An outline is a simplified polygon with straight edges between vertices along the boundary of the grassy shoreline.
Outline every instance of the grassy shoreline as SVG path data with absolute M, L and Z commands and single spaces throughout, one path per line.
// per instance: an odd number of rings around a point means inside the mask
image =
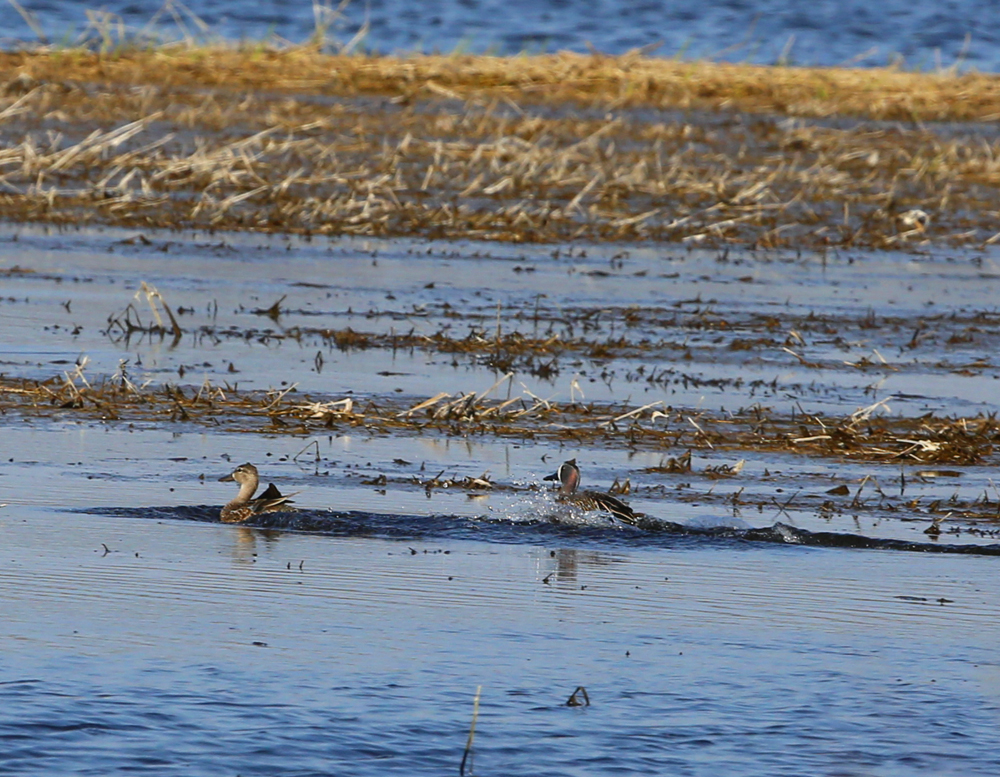
M 812 248 L 841 247 L 896 248 L 935 241 L 951 245 L 987 246 L 1000 239 L 1000 146 L 989 122 L 1000 117 L 1000 79 L 993 76 L 767 67 L 567 54 L 506 58 L 472 55 L 395 57 L 332 56 L 304 46 L 286 49 L 164 47 L 103 55 L 80 49 L 0 53 L 0 203 L 8 220 L 134 227 L 529 241 L 679 241 L 696 245 Z M 933 121 L 974 123 L 940 127 L 923 123 Z
M 1000 77 L 992 74 L 952 72 L 917 73 L 888 68 L 809 68 L 684 61 L 633 55 L 611 56 L 569 53 L 506 57 L 460 54 L 379 57 L 325 54 L 307 46 L 286 49 L 181 46 L 103 54 L 81 49 L 0 53 L 0 72 L 8 78 L 15 72 L 38 80 L 71 79 L 108 86 L 145 84 L 166 87 L 198 87 L 287 92 L 304 95 L 377 95 L 409 99 L 443 97 L 466 99 L 487 96 L 503 96 L 532 103 L 598 104 L 607 108 L 637 108 L 719 110 L 807 117 L 845 117 L 907 121 L 995 121 L 1000 118 Z

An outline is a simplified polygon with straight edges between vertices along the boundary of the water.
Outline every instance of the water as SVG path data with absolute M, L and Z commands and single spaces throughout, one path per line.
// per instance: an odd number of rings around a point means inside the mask
M 889 412 L 909 416 L 961 413 L 970 416 L 1000 411 L 991 356 L 1000 345 L 995 304 L 1000 258 L 994 253 L 940 251 L 924 256 L 886 252 L 847 252 L 822 257 L 816 254 L 691 251 L 675 246 L 520 246 L 414 240 L 307 240 L 247 235 L 208 236 L 149 233 L 147 246 L 131 230 L 50 231 L 43 227 L 22 227 L 0 245 L 0 269 L 27 268 L 1 277 L 0 368 L 7 374 L 45 379 L 69 370 L 85 356 L 89 375 L 111 375 L 126 358 L 130 375 L 139 382 L 230 385 L 259 390 L 297 385 L 299 392 L 392 394 L 418 402 L 441 391 L 486 391 L 501 375 L 481 357 L 408 348 L 336 348 L 323 331 L 348 329 L 373 335 L 443 333 L 457 341 L 475 332 L 514 332 L 528 337 L 646 342 L 636 353 L 593 359 L 583 350 L 562 354 L 549 375 L 519 368 L 511 395 L 528 391 L 548 399 L 651 403 L 733 411 L 761 402 L 779 412 L 819 412 L 843 415 L 890 396 Z M 125 335 L 109 323 L 131 305 L 144 322 L 154 321 L 140 289 L 143 281 L 155 286 L 179 316 L 186 335 L 179 340 Z M 259 312 L 279 300 L 282 313 L 277 323 Z M 819 367 L 802 366 L 785 345 Z
M 750 455 L 738 478 L 711 479 L 705 469 L 746 454 L 698 446 L 691 474 L 655 471 L 667 450 L 572 446 L 557 439 L 371 433 L 362 427 L 303 434 L 222 431 L 208 424 L 152 419 L 130 423 L 47 406 L 0 415 L 0 706 L 0 774 L 329 775 L 454 774 L 460 765 L 479 687 L 481 702 L 474 746 L 474 773 L 514 775 L 993 775 L 998 773 L 1000 590 L 996 539 L 965 533 L 932 541 L 905 500 L 994 498 L 992 461 L 921 477 L 918 465 L 902 467 L 779 451 Z M 952 252 L 806 255 L 696 252 L 615 246 L 526 247 L 420 241 L 303 240 L 148 233 L 149 246 L 118 230 L 67 231 L 21 226 L 0 248 L 0 368 L 7 376 L 57 377 L 87 356 L 86 376 L 107 376 L 125 359 L 135 382 L 238 382 L 258 391 L 300 381 L 302 392 L 418 401 L 440 390 L 484 390 L 497 378 L 489 365 L 421 352 L 339 351 L 309 337 L 277 339 L 282 332 L 328 327 L 374 332 L 495 326 L 499 302 L 503 329 L 532 329 L 535 308 L 579 328 L 584 309 L 590 338 L 685 339 L 692 358 L 640 351 L 604 365 L 618 376 L 603 382 L 588 356 L 552 379 L 518 373 L 531 389 L 566 403 L 575 373 L 591 399 L 735 406 L 753 400 L 746 385 L 645 385 L 622 377 L 642 362 L 672 364 L 691 377 L 737 378 L 748 368 L 774 386 L 765 400 L 783 413 L 849 412 L 893 390 L 917 398 L 890 403 L 893 415 L 995 411 L 995 255 Z M 631 504 L 650 518 L 638 528 L 560 517 L 550 494 L 530 488 L 570 456 L 579 457 L 587 485 L 604 489 L 616 476 L 632 478 Z M 235 489 L 217 478 L 247 459 L 296 500 L 301 513 L 264 517 L 253 526 L 221 525 L 215 518 Z M 155 284 L 181 316 L 183 338 L 115 337 L 107 321 L 132 302 L 142 280 Z M 779 317 L 782 328 L 747 368 L 729 342 Z M 461 479 L 489 473 L 498 488 L 483 495 L 422 484 L 440 471 Z M 874 508 L 827 515 L 820 507 L 833 484 L 847 484 Z M 802 332 L 794 347 L 825 368 L 801 368 L 779 347 L 790 326 Z M 272 331 L 272 340 L 207 334 L 203 329 Z M 893 368 L 850 366 L 875 347 Z M 255 314 L 285 295 L 279 322 Z M 587 688 L 589 708 L 565 705 L 578 685 Z M 944 345 L 974 320 L 976 337 Z M 729 328 L 702 327 L 708 315 L 727 319 Z M 929 339 L 913 342 L 918 320 Z
M 350 398 L 412 407 L 441 392 L 484 392 L 504 376 L 479 355 L 389 346 L 340 350 L 321 332 L 350 328 L 356 333 L 465 337 L 471 332 L 518 332 L 528 337 L 646 342 L 615 357 L 589 356 L 587 347 L 552 356 L 552 375 L 520 368 L 493 393 L 500 399 L 537 396 L 563 404 L 573 400 L 685 408 L 678 417 L 656 422 L 679 440 L 694 429 L 687 417 L 703 409 L 719 419 L 760 402 L 766 414 L 843 417 L 878 400 L 889 400 L 876 413 L 895 418 L 998 413 L 993 355 L 1000 344 L 994 309 L 997 260 L 993 255 L 860 253 L 816 255 L 690 251 L 652 247 L 589 246 L 588 250 L 400 240 L 307 241 L 274 237 L 150 234 L 145 243 L 124 230 L 58 231 L 22 226 L 14 239 L 0 242 L 0 369 L 7 376 L 63 380 L 82 363 L 82 378 L 100 383 L 123 367 L 137 386 L 183 385 L 190 396 L 207 382 L 223 391 L 293 389 L 298 401 Z M 5 425 L 0 461 L 12 458 L 11 483 L 53 470 L 71 472 L 88 494 L 101 481 L 156 489 L 135 501 L 111 495 L 68 505 L 65 491 L 51 494 L 55 504 L 82 509 L 222 504 L 231 492 L 214 481 L 242 461 L 253 461 L 285 491 L 304 490 L 303 508 L 415 516 L 491 517 L 518 522 L 534 520 L 554 505 L 522 506 L 526 485 L 550 473 L 566 458 L 579 458 L 587 488 L 605 488 L 616 479 L 631 478 L 631 505 L 658 523 L 642 541 L 674 541 L 676 526 L 768 530 L 779 521 L 807 532 L 858 535 L 883 542 L 926 543 L 929 515 L 911 505 L 948 504 L 950 527 L 965 527 L 962 510 L 974 508 L 986 533 L 947 534 L 938 544 L 998 542 L 989 506 L 997 498 L 992 462 L 926 474 L 929 464 L 892 457 L 885 462 L 804 456 L 794 450 L 735 451 L 708 447 L 691 438 L 667 447 L 622 445 L 615 436 L 586 450 L 557 435 L 506 441 L 479 433 L 464 437 L 370 434 L 364 427 L 266 436 L 274 428 L 263 418 L 243 424 L 243 436 L 156 416 L 103 424 L 86 412 L 43 405 L 36 417 Z M 182 338 L 123 334 L 109 325 L 129 304 L 147 322 L 152 316 L 140 291 L 142 281 L 153 284 L 178 314 Z M 490 494 L 436 488 L 431 500 L 423 485 L 438 472 L 457 479 L 487 476 L 500 486 Z M 663 472 L 664 459 L 679 456 L 693 445 L 691 473 Z M 739 477 L 714 478 L 709 468 L 735 465 L 744 458 Z M 282 312 L 277 322 L 256 312 L 280 299 Z M 839 545 L 857 542 L 802 536 L 797 541 Z M 847 496 L 828 509 L 835 486 Z M 802 366 L 790 349 L 819 366 Z M 362 484 L 385 477 L 386 488 Z M 230 410 L 229 429 L 240 415 Z
M 416 4 L 394 0 L 352 2 L 332 34 L 343 44 L 352 39 L 367 19 L 369 27 L 359 47 L 381 53 L 460 50 L 509 54 L 563 50 L 586 52 L 591 46 L 604 53 L 619 54 L 638 47 L 654 46 L 656 55 L 762 63 L 787 62 L 806 65 L 884 65 L 901 56 L 908 67 L 931 69 L 956 65 L 994 72 L 1000 67 L 1000 39 L 993 25 L 983 23 L 994 15 L 994 6 L 981 0 L 958 0 L 947 4 L 890 0 L 875 7 L 863 2 L 793 2 L 730 0 L 720 3 L 655 0 L 641 2 L 558 0 L 500 2 L 496 0 L 438 0 Z M 315 30 L 311 3 L 241 2 L 236 0 L 192 0 L 186 5 L 218 36 L 233 39 L 261 39 L 273 34 L 295 41 L 307 39 Z M 72 40 L 87 27 L 86 10 L 106 9 L 134 29 L 145 28 L 163 4 L 158 0 L 117 0 L 93 5 L 66 0 L 26 0 L 23 5 L 36 15 L 47 34 L 54 40 Z M 8 46 L 35 39 L 35 35 L 10 5 L 3 5 L 0 15 Z M 162 28 L 176 38 L 179 33 L 169 14 L 163 14 Z M 178 13 L 190 31 L 199 29 L 182 11 Z
M 241 527 L 75 514 L 49 508 L 37 499 L 1 510 L 0 595 L 5 613 L 0 643 L 0 768 L 5 774 L 105 774 L 132 771 L 185 775 L 441 774 L 458 771 L 477 687 L 483 693 L 475 743 L 475 773 L 580 775 L 634 773 L 777 775 L 995 775 L 1000 683 L 996 559 L 708 544 L 653 551 L 620 548 L 593 541 L 516 545 L 460 540 L 341 538 L 291 534 L 269 535 Z M 592 706 L 570 709 L 564 702 L 578 685 L 586 687 Z

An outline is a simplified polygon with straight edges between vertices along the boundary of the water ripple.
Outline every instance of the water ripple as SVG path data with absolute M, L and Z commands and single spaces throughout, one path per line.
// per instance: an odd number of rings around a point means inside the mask
M 675 547 L 689 543 L 719 542 L 729 544 L 736 542 L 764 543 L 831 548 L 879 550 L 988 556 L 1000 555 L 1000 544 L 960 545 L 936 542 L 920 542 L 867 536 L 861 534 L 809 531 L 779 521 L 768 527 L 744 528 L 728 526 L 693 526 L 646 517 L 637 528 L 609 524 L 604 517 L 595 517 L 593 523 L 582 523 L 577 515 L 568 524 L 548 518 L 533 520 L 514 520 L 486 517 L 475 518 L 445 515 L 419 516 L 385 514 L 360 511 L 299 510 L 294 512 L 267 514 L 238 525 L 259 529 L 291 531 L 342 537 L 372 537 L 384 539 L 465 539 L 503 543 L 542 543 L 556 540 L 588 544 L 634 547 Z M 135 518 L 218 522 L 219 506 L 136 507 L 97 507 L 77 512 Z

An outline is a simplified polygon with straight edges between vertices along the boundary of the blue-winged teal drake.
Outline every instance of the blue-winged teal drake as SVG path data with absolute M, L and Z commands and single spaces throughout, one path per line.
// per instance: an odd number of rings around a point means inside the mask
M 221 482 L 234 481 L 241 485 L 236 497 L 223 507 L 220 514 L 221 522 L 242 522 L 259 514 L 289 510 L 290 498 L 295 494 L 284 495 L 271 483 L 260 496 L 253 498 L 259 483 L 258 469 L 252 464 L 246 463 L 239 466 L 231 473 L 218 479 Z
M 580 483 L 580 471 L 575 459 L 563 463 L 555 473 L 544 478 L 546 480 L 558 480 L 560 484 L 558 499 L 574 506 L 584 511 L 601 511 L 609 513 L 623 522 L 633 525 L 637 525 L 639 517 L 629 505 L 611 494 L 586 490 L 579 492 L 577 490 Z

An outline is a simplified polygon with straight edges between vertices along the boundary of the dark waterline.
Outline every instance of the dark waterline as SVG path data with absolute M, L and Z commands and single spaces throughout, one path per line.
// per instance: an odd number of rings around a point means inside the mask
M 442 515 L 420 516 L 369 513 L 361 511 L 301 510 L 293 512 L 261 515 L 241 524 L 256 529 L 315 533 L 332 537 L 373 538 L 403 540 L 473 540 L 483 542 L 538 544 L 552 542 L 598 548 L 673 548 L 714 544 L 729 548 L 738 543 L 757 543 L 865 550 L 889 550 L 925 553 L 1000 556 L 1000 544 L 960 545 L 934 541 L 920 542 L 874 537 L 851 533 L 811 531 L 780 522 L 768 526 L 741 528 L 728 526 L 700 527 L 646 517 L 640 519 L 637 527 L 619 525 L 599 514 L 593 514 L 589 524 L 566 524 L 544 517 L 531 521 L 522 521 Z M 80 512 L 121 517 L 218 522 L 220 506 L 201 505 L 172 507 L 98 507 Z
M 367 21 L 367 33 L 356 43 L 359 50 L 383 53 L 468 51 L 506 54 L 596 50 L 615 55 L 640 47 L 655 47 L 654 55 L 771 64 L 880 66 L 901 59 L 906 67 L 927 70 L 953 66 L 989 71 L 1000 70 L 1000 47 L 997 27 L 987 23 L 995 13 L 994 5 L 978 0 L 960 0 L 944 5 L 931 1 L 888 0 L 879 4 L 826 0 L 787 3 L 774 0 L 728 0 L 720 3 L 656 0 L 638 2 L 563 0 L 439 0 L 417 4 L 393 0 L 353 1 L 329 34 L 342 45 L 351 40 Z M 192 0 L 186 5 L 218 38 L 259 40 L 273 35 L 296 42 L 310 38 L 315 28 L 311 3 L 260 2 L 246 3 L 235 0 Z M 87 26 L 86 11 L 100 8 L 118 16 L 134 31 L 146 26 L 162 6 L 161 0 L 116 0 L 94 4 L 69 0 L 28 0 L 25 4 L 51 41 L 72 42 Z M 35 34 L 11 5 L 4 3 L 0 10 L 7 48 L 35 40 Z M 179 29 L 168 13 L 162 15 L 160 30 L 169 37 L 179 37 Z M 187 28 L 196 34 L 199 28 L 186 17 Z

